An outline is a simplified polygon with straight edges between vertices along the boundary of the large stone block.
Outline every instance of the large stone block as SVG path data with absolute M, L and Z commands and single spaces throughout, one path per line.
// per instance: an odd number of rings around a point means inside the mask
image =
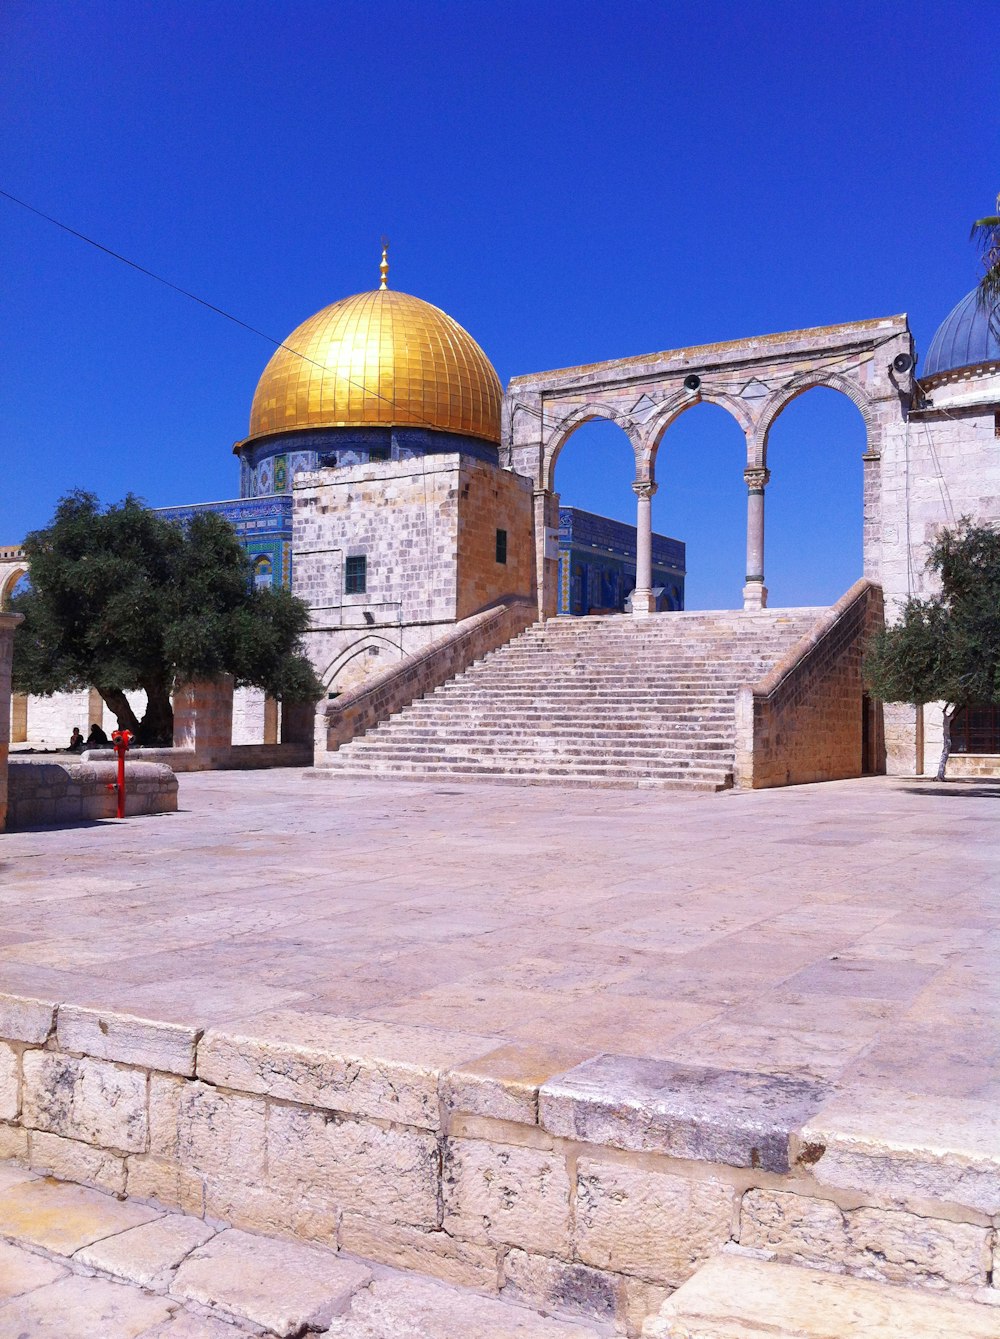
M 554 1134 L 628 1150 L 658 1152 L 681 1157 L 782 1172 L 789 1168 L 789 1138 L 818 1109 L 827 1096 L 827 1088 L 817 1082 L 772 1075 L 723 1070 L 668 1061 L 604 1055 L 542 1085 L 539 1096 L 539 1124 Z
M 23 1071 L 22 1122 L 26 1126 L 107 1148 L 129 1152 L 142 1151 L 147 1147 L 148 1133 L 145 1074 L 102 1061 L 87 1059 L 78 1060 L 57 1053 L 27 1050 L 22 1058 Z
M 624 1278 L 583 1265 L 570 1263 L 545 1256 L 535 1255 L 513 1248 L 505 1254 L 503 1296 L 535 1307 L 611 1324 L 623 1313 L 625 1301 Z
M 800 1339 L 944 1339 L 999 1339 L 1000 1317 L 995 1307 L 930 1294 L 927 1290 L 910 1289 L 794 1266 L 723 1255 L 711 1261 L 664 1303 L 658 1315 L 647 1322 L 642 1331 L 644 1339 L 691 1339 L 711 1336 L 729 1339 L 771 1339 L 793 1335 Z
M 187 1076 L 194 1075 L 195 1048 L 198 1032 L 193 1028 L 70 1005 L 61 1005 L 57 1020 L 57 1038 L 61 1050 Z
M 367 1116 L 436 1130 L 440 1122 L 438 1083 L 442 1071 L 496 1048 L 494 1039 L 421 1028 L 287 1011 L 254 1017 L 245 1027 L 208 1030 L 198 1047 L 198 1075 L 211 1083 L 348 1114 Z
M 430 1230 L 377 1222 L 346 1212 L 341 1219 L 339 1238 L 341 1249 L 369 1260 L 431 1276 L 451 1284 L 496 1293 L 499 1286 L 499 1253 L 498 1248 L 457 1240 L 441 1230 Z
M 676 1175 L 582 1158 L 578 1164 L 574 1244 L 577 1258 L 600 1269 L 634 1275 L 652 1282 L 678 1286 L 704 1261 L 732 1239 L 735 1192 L 732 1186 L 713 1180 L 690 1180 Z
M 868 1089 L 848 1091 L 829 1102 L 801 1129 L 801 1148 L 818 1183 L 861 1191 L 890 1203 L 910 1199 L 953 1203 L 991 1214 L 1000 1213 L 1000 1115 L 994 1103 L 968 1098 L 958 1099 Z
M 267 1135 L 268 1175 L 273 1186 L 303 1188 L 315 1191 L 344 1209 L 378 1221 L 433 1227 L 437 1225 L 439 1152 L 435 1138 L 424 1131 L 395 1129 L 300 1108 L 274 1105 L 270 1108 Z
M 263 1181 L 266 1171 L 265 1103 L 261 1099 L 223 1092 L 199 1082 L 187 1083 L 180 1095 L 177 1112 L 177 1155 L 181 1165 L 204 1174 L 236 1175 L 248 1182 Z
M 863 1207 L 844 1211 L 831 1201 L 784 1192 L 758 1189 L 747 1192 L 741 1203 L 740 1245 L 772 1251 L 781 1257 L 823 1266 L 840 1265 L 849 1271 L 899 1282 L 947 1283 L 983 1287 L 990 1267 L 991 1231 L 986 1228 L 924 1217 L 900 1211 Z
M 122 1194 L 125 1189 L 125 1161 L 122 1155 L 78 1141 L 39 1131 L 30 1131 L 30 1164 L 34 1170 L 42 1171 L 64 1180 L 94 1185 L 114 1194 Z
M 0 1235 L 5 1236 L 59 1255 L 69 1255 L 86 1245 L 154 1219 L 160 1215 L 156 1210 L 129 1202 L 122 1202 L 102 1192 L 72 1184 L 37 1177 L 0 1190 Z
M 570 1180 L 562 1153 L 517 1146 L 499 1146 L 479 1141 L 451 1139 L 446 1147 L 443 1175 L 444 1229 L 456 1237 L 498 1245 L 515 1245 L 529 1251 L 566 1255 L 569 1244 Z
M 321 1329 L 346 1307 L 356 1290 L 368 1284 L 372 1274 L 358 1263 L 337 1259 L 332 1253 L 297 1243 L 272 1241 L 229 1228 L 188 1257 L 178 1269 L 170 1291 L 173 1296 L 186 1298 L 282 1337 L 300 1334 L 305 1328 Z
M 138 1292 L 133 1288 L 103 1279 L 73 1276 L 61 1279 L 18 1299 L 15 1313 L 9 1305 L 0 1310 L 0 1339 L 22 1339 L 25 1335 L 37 1339 L 58 1339 L 72 1335 L 99 1335 L 103 1339 L 136 1339 L 157 1329 L 169 1320 L 175 1308 L 168 1299 Z
M 538 1092 L 542 1084 L 585 1060 L 588 1056 L 581 1049 L 554 1044 L 550 1045 L 512 1045 L 499 1048 L 446 1074 L 442 1082 L 442 1091 L 450 1110 L 508 1121 L 536 1124 L 538 1115 Z
M 53 1029 L 55 1017 L 55 1007 L 53 1003 L 32 998 L 0 993 L 0 1038 L 34 1044 L 44 1043 Z
M 0 1042 L 0 1121 L 15 1121 L 20 1113 L 19 1057 L 13 1048 Z
M 191 1251 L 203 1245 L 215 1235 L 217 1229 L 196 1218 L 185 1215 L 172 1214 L 95 1242 L 77 1252 L 74 1258 L 84 1265 L 146 1288 L 160 1290 L 169 1282 L 172 1272 Z

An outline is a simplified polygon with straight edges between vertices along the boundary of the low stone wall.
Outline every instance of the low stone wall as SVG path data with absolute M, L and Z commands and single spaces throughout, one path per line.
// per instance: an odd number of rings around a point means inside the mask
M 865 578 L 853 585 L 762 681 L 740 687 L 736 705 L 735 784 L 744 788 L 761 788 L 860 776 L 863 769 L 862 746 L 863 685 L 861 667 L 866 638 L 883 622 L 882 589 Z
M 225 749 L 218 747 L 204 753 L 192 748 L 141 748 L 130 751 L 128 757 L 144 762 L 164 764 L 176 773 L 210 770 L 249 770 L 285 767 L 307 767 L 312 765 L 313 752 L 311 744 L 281 742 L 274 744 L 232 745 Z M 87 762 L 107 762 L 117 758 L 112 749 L 86 750 L 80 757 Z
M 117 810 L 117 763 L 84 761 L 56 762 L 16 757 L 10 760 L 8 824 L 11 828 L 115 818 Z M 126 762 L 126 816 L 177 811 L 177 778 L 169 766 L 146 762 Z
M 321 766 L 325 756 L 465 670 L 476 660 L 505 644 L 527 628 L 538 615 L 534 601 L 521 597 L 511 597 L 458 623 L 446 634 L 419 651 L 405 657 L 384 673 L 367 680 L 365 684 L 319 706 L 316 719 L 315 765 Z
M 951 753 L 948 758 L 946 773 L 947 779 L 1000 779 L 1000 755 Z
M 0 994 L 0 1155 L 61 1177 L 256 1230 L 317 1241 L 375 1260 L 608 1321 L 634 1334 L 645 1316 L 710 1257 L 733 1245 L 834 1270 L 971 1294 L 990 1289 L 1000 1197 L 1000 1150 L 990 1103 L 966 1103 L 956 1118 L 948 1103 L 928 1145 L 923 1111 L 896 1110 L 885 1135 L 885 1109 L 877 1093 L 853 1102 L 816 1081 L 607 1056 L 580 1062 L 567 1048 L 498 1046 L 496 1039 L 347 1018 L 276 1013 L 254 1017 L 251 1026 L 204 1029 Z

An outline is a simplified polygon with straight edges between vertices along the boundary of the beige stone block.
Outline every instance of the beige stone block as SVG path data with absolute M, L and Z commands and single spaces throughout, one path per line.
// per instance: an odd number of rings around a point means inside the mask
M 251 1231 L 274 1235 L 289 1235 L 331 1247 L 336 1247 L 341 1216 L 339 1206 L 321 1187 L 249 1184 L 236 1178 L 215 1175 L 205 1178 L 205 1215 Z
M 247 1181 L 262 1180 L 265 1175 L 265 1102 L 261 1099 L 223 1092 L 199 1082 L 187 1083 L 178 1100 L 177 1119 L 177 1137 L 178 1157 L 181 1165 L 201 1172 L 229 1176 L 236 1175 Z
M 978 1226 L 924 1217 L 902 1211 L 868 1208 L 842 1210 L 831 1201 L 784 1192 L 753 1189 L 742 1197 L 740 1223 L 740 1245 L 772 1251 L 780 1256 L 807 1263 L 842 1266 L 851 1272 L 898 1282 L 943 1283 L 983 1286 L 990 1266 L 990 1230 Z
M 77 1060 L 53 1052 L 29 1051 L 23 1054 L 22 1122 L 28 1127 L 127 1152 L 145 1150 L 148 1136 L 145 1075 L 110 1063 L 89 1059 Z
M 623 1283 L 625 1298 L 621 1321 L 628 1336 L 639 1336 L 647 1320 L 657 1314 L 672 1291 L 668 1288 L 625 1276 Z
M 210 1240 L 217 1230 L 199 1219 L 185 1215 L 171 1214 L 84 1247 L 75 1253 L 74 1260 L 88 1267 L 158 1292 L 168 1284 L 173 1271 L 187 1255 Z
M 367 1122 L 334 1117 L 320 1112 L 274 1105 L 269 1110 L 267 1148 L 268 1170 L 272 1185 L 287 1190 L 290 1185 L 318 1192 L 347 1211 L 381 1221 L 433 1227 L 437 1225 L 439 1151 L 434 1137 L 425 1131 L 388 1129 Z
M 825 1105 L 801 1130 L 801 1144 L 808 1154 L 812 1173 L 819 1183 L 859 1190 L 891 1201 L 909 1198 L 957 1203 L 991 1214 L 1000 1213 L 1000 1112 L 994 1103 L 967 1098 L 955 1099 L 881 1089 L 850 1089 Z
M 174 1024 L 148 1020 L 129 1015 L 64 1004 L 58 1009 L 56 1032 L 59 1047 L 66 1052 L 77 1052 L 99 1059 L 117 1061 L 141 1067 L 187 1076 L 194 1074 L 196 1040 L 199 1034 L 195 1029 Z
M 156 1210 L 129 1202 L 123 1202 L 96 1190 L 38 1177 L 0 1191 L 0 1235 L 65 1256 L 92 1242 L 150 1221 L 159 1216 Z
M 11 1163 L 0 1163 L 0 1193 L 12 1188 L 22 1186 L 38 1179 L 37 1174 L 28 1168 Z
M 53 1003 L 32 998 L 0 993 L 0 1038 L 38 1045 L 46 1041 L 53 1028 L 55 1016 L 55 1007 Z
M 447 1141 L 443 1173 L 444 1229 L 456 1237 L 498 1245 L 516 1245 L 530 1251 L 566 1253 L 569 1243 L 569 1211 L 570 1181 L 562 1154 L 522 1147 L 492 1145 L 475 1141 L 458 1139 Z
M 181 1167 L 175 1162 L 147 1155 L 131 1155 L 126 1160 L 126 1190 L 130 1198 L 152 1200 L 164 1206 L 179 1209 L 186 1213 L 200 1215 L 204 1212 L 205 1199 L 204 1180 L 198 1173 Z
M 472 1288 L 496 1293 L 499 1285 L 499 1252 L 497 1248 L 457 1240 L 441 1230 L 426 1230 L 399 1225 L 382 1224 L 353 1214 L 344 1214 L 340 1226 L 340 1244 L 342 1250 L 379 1263 L 428 1275 L 453 1285 Z
M 676 1286 L 731 1239 L 735 1193 L 732 1187 L 714 1180 L 691 1180 L 676 1175 L 582 1158 L 578 1164 L 574 1248 L 580 1260 L 603 1269 L 634 1275 L 655 1283 Z
M 606 1273 L 585 1265 L 569 1263 L 546 1256 L 531 1254 L 516 1248 L 507 1252 L 503 1261 L 504 1283 L 502 1295 L 505 1299 L 523 1302 L 533 1307 L 602 1323 L 613 1324 L 624 1308 L 624 1281 L 621 1276 Z
M 0 1241 L 0 1303 L 9 1298 L 16 1297 L 51 1283 L 65 1276 L 67 1272 L 65 1267 L 12 1244 Z
M 650 1319 L 643 1328 L 643 1339 L 780 1339 L 791 1336 L 801 1339 L 933 1339 L 997 1339 L 1000 1334 L 1000 1312 L 997 1308 L 934 1294 L 795 1266 L 725 1255 L 711 1260 L 665 1302 L 657 1317 Z
M 26 1161 L 28 1157 L 28 1131 L 20 1126 L 14 1126 L 0 1123 L 0 1159 L 15 1159 Z
M 442 1092 L 450 1109 L 457 1112 L 509 1121 L 536 1124 L 538 1115 L 538 1092 L 541 1084 L 586 1060 L 590 1054 L 578 1047 L 540 1045 L 512 1045 L 499 1048 L 470 1063 L 452 1070 L 442 1079 Z
M 115 1194 L 123 1193 L 125 1188 L 125 1166 L 123 1157 L 105 1150 L 60 1136 L 32 1130 L 29 1141 L 30 1164 L 34 1170 L 48 1173 L 63 1180 L 90 1184 Z
M 328 1332 L 328 1339 L 419 1339 L 595 1339 L 594 1328 L 539 1315 L 497 1299 L 484 1297 L 439 1283 L 403 1277 L 379 1278 L 372 1286 L 355 1295 L 349 1313 L 335 1318 Z
M 98 1278 L 67 1277 L 17 1300 L 15 1308 L 9 1305 L 0 1309 L 0 1339 L 66 1339 L 70 1336 L 98 1336 L 102 1339 L 136 1339 L 170 1317 L 175 1307 L 167 1299 L 148 1295 L 134 1288 Z
M 188 1257 L 179 1267 L 170 1290 L 174 1297 L 183 1297 L 243 1321 L 262 1326 L 280 1336 L 296 1335 L 306 1327 L 320 1328 L 345 1309 L 354 1293 L 370 1281 L 372 1273 L 358 1263 L 338 1259 L 332 1252 L 296 1243 L 270 1240 L 230 1228 Z
M 440 1122 L 438 1087 L 441 1072 L 496 1048 L 496 1039 L 423 1028 L 289 1011 L 254 1016 L 238 1032 L 234 1026 L 208 1031 L 198 1046 L 197 1075 L 218 1085 L 345 1113 L 384 1119 L 436 1130 Z
M 153 1072 L 150 1076 L 148 1093 L 149 1113 L 149 1150 L 151 1154 L 175 1160 L 179 1155 L 178 1126 L 182 1099 L 189 1086 L 187 1080 Z
M 20 1111 L 19 1068 L 17 1052 L 11 1047 L 0 1042 L 0 1120 L 13 1121 L 17 1119 Z

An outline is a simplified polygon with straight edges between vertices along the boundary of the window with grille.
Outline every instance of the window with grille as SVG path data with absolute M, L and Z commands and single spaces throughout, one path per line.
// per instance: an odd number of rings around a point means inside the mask
M 496 529 L 496 562 L 499 564 L 506 564 L 507 558 L 507 531 L 504 529 Z
M 956 711 L 951 726 L 951 744 L 953 753 L 1000 754 L 1000 706 L 974 704 Z
M 366 593 L 366 556 L 351 556 L 346 559 L 345 570 L 345 594 L 361 594 Z

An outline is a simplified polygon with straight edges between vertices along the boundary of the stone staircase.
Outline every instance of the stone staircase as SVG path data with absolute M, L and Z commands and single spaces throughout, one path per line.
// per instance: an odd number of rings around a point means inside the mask
M 535 624 L 520 636 L 329 757 L 326 767 L 343 775 L 391 775 L 396 778 L 449 775 L 493 780 L 558 781 L 566 784 L 657 787 L 716 791 L 732 786 L 735 743 L 735 699 L 738 687 L 767 673 L 824 612 L 816 607 L 751 612 L 733 611 L 655 615 L 639 621 L 620 615 L 555 619 Z

